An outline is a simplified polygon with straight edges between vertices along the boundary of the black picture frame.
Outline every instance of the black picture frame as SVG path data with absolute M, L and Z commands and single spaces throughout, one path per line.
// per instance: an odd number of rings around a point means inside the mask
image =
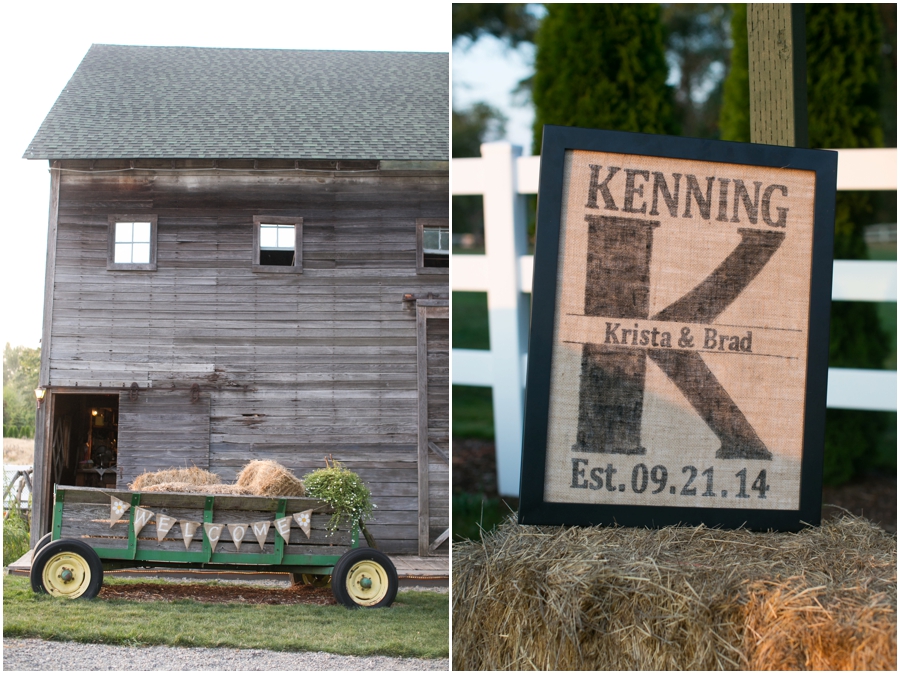
M 547 125 L 543 128 L 528 361 L 518 522 L 522 524 L 551 525 L 615 525 L 656 527 L 680 524 L 758 530 L 796 531 L 821 522 L 821 493 L 828 364 L 828 331 L 832 288 L 834 215 L 838 152 Z M 570 149 L 754 166 L 815 171 L 815 195 L 811 261 L 805 411 L 803 427 L 799 509 L 790 510 L 552 502 L 545 500 L 550 404 L 551 372 L 553 350 L 566 152 Z

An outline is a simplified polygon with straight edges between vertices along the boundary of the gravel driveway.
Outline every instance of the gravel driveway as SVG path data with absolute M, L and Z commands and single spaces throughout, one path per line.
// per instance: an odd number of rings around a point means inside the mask
M 319 652 L 285 653 L 255 649 L 169 647 L 165 646 L 139 647 L 45 641 L 37 639 L 3 639 L 3 671 L 112 671 L 340 671 L 449 671 L 449 659 L 426 660 L 377 656 L 368 657 L 342 656 Z

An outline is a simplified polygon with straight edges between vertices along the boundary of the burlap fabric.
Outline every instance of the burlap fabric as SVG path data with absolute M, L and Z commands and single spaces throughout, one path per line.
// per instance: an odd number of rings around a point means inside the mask
M 551 385 L 545 501 L 553 502 L 798 510 L 807 355 L 808 324 L 815 172 L 569 150 L 565 167 Z

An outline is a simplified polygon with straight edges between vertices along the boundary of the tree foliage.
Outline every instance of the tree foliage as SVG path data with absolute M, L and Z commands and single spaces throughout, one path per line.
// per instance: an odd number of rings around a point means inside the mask
M 732 5 L 731 29 L 732 51 L 729 70 L 723 85 L 723 101 L 719 122 L 721 139 L 731 141 L 750 142 L 749 58 L 748 49 L 747 16 L 747 5 L 742 3 Z
M 452 110 L 452 157 L 480 157 L 480 144 L 486 141 L 501 138 L 505 132 L 506 118 L 501 112 L 484 102 L 478 102 L 464 110 Z
M 670 76 L 677 74 L 677 80 L 674 86 L 675 115 L 681 128 L 681 135 L 703 138 L 719 138 L 719 113 L 722 103 L 724 77 L 730 57 L 728 44 L 732 11 L 728 4 L 713 4 L 675 3 L 663 5 L 661 18 L 666 35 L 666 55 L 673 67 Z
M 822 148 L 862 148 L 883 146 L 881 83 L 885 80 L 883 47 L 885 34 L 881 14 L 876 5 L 860 4 L 806 4 L 808 116 L 810 146 Z M 865 468 L 897 462 L 895 456 L 879 455 L 876 448 L 886 429 L 885 415 L 845 410 L 827 410 L 825 480 L 831 483 L 841 483 Z M 880 326 L 875 305 L 861 302 L 837 302 L 832 304 L 829 361 L 830 367 L 882 368 L 891 351 L 887 336 Z M 748 55 L 745 6 L 734 5 L 732 66 L 725 85 L 725 101 L 721 115 L 722 137 L 729 140 L 750 141 Z M 839 192 L 836 199 L 834 255 L 836 259 L 863 259 L 867 254 L 862 228 L 873 220 L 877 197 L 869 192 Z
M 466 37 L 473 41 L 484 35 L 490 35 L 509 42 L 514 47 L 523 42 L 532 42 L 539 21 L 528 9 L 527 3 L 454 3 L 452 9 L 452 38 L 454 42 L 461 37 Z
M 660 10 L 657 4 L 551 4 L 537 34 L 533 96 L 536 111 L 534 145 L 535 153 L 539 152 L 543 125 L 548 124 L 655 133 L 673 133 L 677 131 L 673 111 L 672 90 L 666 83 L 668 75 Z
M 34 391 L 39 382 L 40 362 L 40 348 L 34 349 L 22 346 L 13 347 L 7 342 L 3 355 L 3 425 L 5 437 L 33 437 L 35 422 L 36 405 L 34 395 Z

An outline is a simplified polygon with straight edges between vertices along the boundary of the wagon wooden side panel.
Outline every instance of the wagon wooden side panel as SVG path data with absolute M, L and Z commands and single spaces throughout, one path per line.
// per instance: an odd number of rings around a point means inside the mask
M 79 539 L 91 546 L 105 563 L 126 562 L 151 562 L 156 564 L 217 565 L 268 565 L 284 567 L 332 566 L 340 555 L 359 544 L 358 531 L 344 527 L 333 533 L 327 527 L 334 510 L 326 503 L 317 499 L 151 492 L 138 492 L 70 487 L 57 487 L 53 520 L 53 539 Z M 249 530 L 238 548 L 224 529 L 213 552 L 202 523 L 251 525 L 256 522 L 270 521 L 312 509 L 310 537 L 293 524 L 287 544 L 272 524 L 269 528 L 262 548 Z M 178 523 L 159 541 L 156 517 L 147 523 L 138 534 L 134 535 L 134 516 L 137 507 L 176 519 Z M 130 506 L 123 516 L 111 524 L 110 497 L 115 497 Z M 183 525 L 184 521 L 201 523 L 191 541 L 185 545 Z

